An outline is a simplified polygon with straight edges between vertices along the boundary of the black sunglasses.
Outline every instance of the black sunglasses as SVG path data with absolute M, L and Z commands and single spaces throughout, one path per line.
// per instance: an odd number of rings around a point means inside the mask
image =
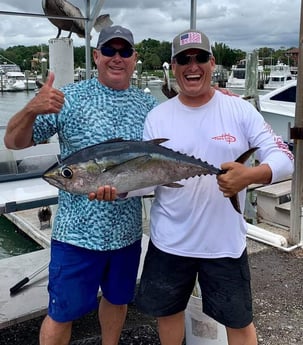
M 134 49 L 130 47 L 126 47 L 119 49 L 114 48 L 109 46 L 101 46 L 100 50 L 103 56 L 112 57 L 118 52 L 121 58 L 128 58 L 132 56 L 134 52 Z
M 179 54 L 175 56 L 175 61 L 176 59 L 177 64 L 182 65 L 187 65 L 191 63 L 193 58 L 195 58 L 195 62 L 199 64 L 206 63 L 210 60 L 210 58 L 211 54 L 202 52 L 197 54 L 191 55 Z

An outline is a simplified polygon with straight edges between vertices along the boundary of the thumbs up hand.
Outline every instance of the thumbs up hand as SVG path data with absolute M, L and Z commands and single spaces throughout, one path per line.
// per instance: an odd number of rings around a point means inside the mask
M 45 82 L 35 97 L 31 101 L 28 105 L 32 106 L 32 113 L 37 114 L 42 114 L 59 113 L 64 103 L 64 94 L 59 90 L 53 87 L 55 76 L 53 72 L 49 72 L 48 76 Z

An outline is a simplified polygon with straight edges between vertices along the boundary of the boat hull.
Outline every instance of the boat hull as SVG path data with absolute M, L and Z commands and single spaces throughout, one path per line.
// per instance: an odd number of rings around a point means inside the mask
M 283 141 L 288 142 L 290 141 L 289 131 L 290 127 L 294 127 L 294 117 L 289 116 L 281 114 L 269 112 L 267 111 L 261 110 L 261 112 L 265 120 L 271 127 L 274 132 L 278 135 L 282 137 Z

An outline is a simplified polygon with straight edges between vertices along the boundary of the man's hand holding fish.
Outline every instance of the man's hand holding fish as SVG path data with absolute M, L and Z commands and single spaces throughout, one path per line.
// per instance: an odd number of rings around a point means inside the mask
M 104 185 L 106 186 L 100 186 L 95 193 L 93 192 L 88 195 L 89 200 L 91 201 L 96 199 L 100 201 L 114 201 L 117 197 L 116 188 L 108 185 Z

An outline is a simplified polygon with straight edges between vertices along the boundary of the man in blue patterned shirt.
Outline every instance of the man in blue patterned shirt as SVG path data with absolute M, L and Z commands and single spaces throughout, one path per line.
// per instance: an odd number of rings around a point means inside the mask
M 40 330 L 40 345 L 68 345 L 71 335 L 72 321 L 97 308 L 97 295 L 100 286 L 103 294 L 99 307 L 99 316 L 102 332 L 102 345 L 117 345 L 127 312 L 127 305 L 133 298 L 141 250 L 142 224 L 141 198 L 133 198 L 108 202 L 89 201 L 87 196 L 73 195 L 60 189 L 58 209 L 53 226 L 51 248 L 51 259 L 49 269 L 49 310 Z M 8 124 L 5 140 L 6 147 L 13 149 L 20 149 L 45 141 L 57 133 L 62 158 L 90 145 L 114 138 L 141 140 L 144 121 L 147 114 L 157 103 L 155 98 L 139 89 L 129 85 L 137 60 L 132 32 L 120 26 L 112 26 L 102 30 L 99 36 L 97 47 L 92 54 L 98 69 L 98 77 L 65 86 L 60 90 L 53 88 L 54 74 L 50 73 L 46 82 L 38 94 L 20 111 L 12 117 Z

